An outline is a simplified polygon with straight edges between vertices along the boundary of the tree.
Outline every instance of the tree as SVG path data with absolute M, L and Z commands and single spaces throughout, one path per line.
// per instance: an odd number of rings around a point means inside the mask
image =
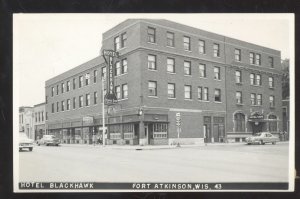
M 286 60 L 282 60 L 282 64 L 281 62 L 283 75 L 282 78 L 282 99 L 285 99 L 289 97 L 289 87 L 290 89 L 289 82 L 289 68 L 290 64 L 289 63 L 289 59 L 284 59 Z

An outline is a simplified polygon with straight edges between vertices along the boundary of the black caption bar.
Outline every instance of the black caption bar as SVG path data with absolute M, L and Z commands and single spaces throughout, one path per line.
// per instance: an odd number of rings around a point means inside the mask
M 145 190 L 189 190 L 193 191 L 210 190 L 288 190 L 288 183 L 109 183 L 87 182 L 19 182 L 19 190 L 98 190 Z

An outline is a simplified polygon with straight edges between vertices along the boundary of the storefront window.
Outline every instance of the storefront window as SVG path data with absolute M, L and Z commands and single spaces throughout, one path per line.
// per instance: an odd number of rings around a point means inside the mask
M 153 125 L 153 129 L 154 133 L 153 134 L 153 138 L 167 138 L 167 124 L 165 123 L 154 123 Z

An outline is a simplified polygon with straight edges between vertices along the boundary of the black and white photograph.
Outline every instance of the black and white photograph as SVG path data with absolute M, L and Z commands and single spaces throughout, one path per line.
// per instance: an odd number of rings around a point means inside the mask
M 294 191 L 295 165 L 295 120 L 294 111 L 295 107 L 294 78 L 295 63 L 294 56 L 294 14 L 163 14 L 54 14 L 22 13 L 13 15 L 13 164 L 14 192 L 22 193 L 27 192 L 164 192 L 182 191 L 186 192 L 245 191 L 272 191 L 289 192 Z

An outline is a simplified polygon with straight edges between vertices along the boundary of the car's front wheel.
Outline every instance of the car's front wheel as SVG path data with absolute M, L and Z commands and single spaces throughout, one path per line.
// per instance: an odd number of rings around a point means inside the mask
M 29 147 L 29 151 L 32 151 L 33 150 L 32 146 L 30 149 Z
M 264 145 L 265 144 L 262 139 L 260 142 L 261 145 Z
M 272 142 L 273 145 L 277 144 L 275 143 L 277 142 Z

